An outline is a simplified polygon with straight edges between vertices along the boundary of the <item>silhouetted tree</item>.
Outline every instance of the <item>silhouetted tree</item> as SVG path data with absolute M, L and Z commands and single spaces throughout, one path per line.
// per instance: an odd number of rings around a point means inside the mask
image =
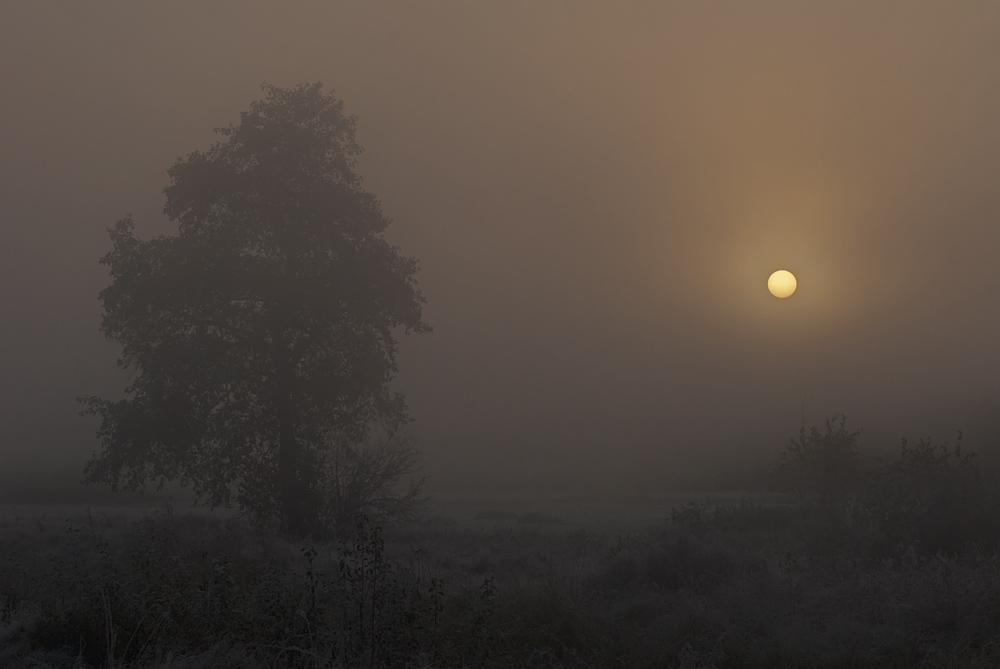
M 797 438 L 793 437 L 783 453 L 776 469 L 776 474 L 782 486 L 798 492 L 801 500 L 806 493 L 818 495 L 822 502 L 828 503 L 841 494 L 854 487 L 860 476 L 860 456 L 858 448 L 858 440 L 861 430 L 850 431 L 846 430 L 846 417 L 841 414 L 836 414 L 825 422 L 825 430 L 821 431 L 815 426 L 801 428 Z
M 323 454 L 331 433 L 361 444 L 374 424 L 393 432 L 407 420 L 404 399 L 387 388 L 397 369 L 395 330 L 428 332 L 422 317 L 423 300 L 415 281 L 417 263 L 382 238 L 388 223 L 375 196 L 363 190 L 353 162 L 361 150 L 355 140 L 356 119 L 343 113 L 343 103 L 314 84 L 285 89 L 264 85 L 265 97 L 242 113 L 239 124 L 216 130 L 224 139 L 182 158 L 169 171 L 165 213 L 180 225 L 177 234 L 143 241 L 134 237 L 130 216 L 109 229 L 114 248 L 100 261 L 111 269 L 112 284 L 100 293 L 103 310 L 102 332 L 123 346 L 119 365 L 135 373 L 124 399 L 83 398 L 87 413 L 99 415 L 102 449 L 86 464 L 86 480 L 136 490 L 150 481 L 180 480 L 213 506 L 235 503 L 261 520 L 276 513 L 285 532 L 300 536 L 318 528 Z

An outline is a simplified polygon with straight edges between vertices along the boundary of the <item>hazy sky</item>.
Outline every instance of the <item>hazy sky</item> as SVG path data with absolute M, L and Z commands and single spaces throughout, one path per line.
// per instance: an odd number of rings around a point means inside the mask
M 141 236 L 175 232 L 161 212 L 167 168 L 180 156 L 213 142 L 212 129 L 236 121 L 266 82 L 282 86 L 321 81 L 359 117 L 360 171 L 392 220 L 389 238 L 419 260 L 431 334 L 403 342 L 398 385 L 407 395 L 429 469 L 441 487 L 651 488 L 710 468 L 740 469 L 777 450 L 799 427 L 803 400 L 808 423 L 841 411 L 866 430 L 866 449 L 890 444 L 902 434 L 948 437 L 961 427 L 982 450 L 1000 434 L 1000 2 L 431 2 L 41 1 L 0 3 L 0 477 L 34 480 L 77 471 L 96 446 L 93 421 L 79 417 L 76 396 L 121 393 L 116 347 L 102 339 L 97 294 L 110 280 L 98 260 L 110 247 L 106 228 L 131 211 Z M 779 267 L 796 273 L 800 290 L 786 301 L 767 294 L 766 276 Z

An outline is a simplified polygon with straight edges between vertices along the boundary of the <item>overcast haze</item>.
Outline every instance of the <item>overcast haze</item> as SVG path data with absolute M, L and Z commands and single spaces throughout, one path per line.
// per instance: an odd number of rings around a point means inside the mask
M 125 381 L 115 367 L 118 349 L 101 336 L 98 293 L 110 280 L 98 259 L 111 247 L 106 228 L 131 211 L 140 237 L 177 231 L 162 213 L 168 169 L 177 158 L 214 142 L 213 128 L 237 122 L 266 82 L 280 86 L 320 81 L 359 118 L 360 174 L 393 222 L 388 237 L 418 260 L 431 334 L 403 339 L 396 386 L 406 394 L 429 471 L 439 489 L 654 491 L 724 471 L 731 475 L 763 466 L 800 426 L 803 401 L 809 424 L 842 410 L 864 433 L 865 449 L 894 444 L 901 435 L 949 437 L 963 427 L 972 446 L 988 452 L 1000 434 L 1000 262 L 1000 4 L 993 2 L 628 2 L 241 2 L 4 2 L 0 20 L 0 486 L 73 480 L 96 446 L 95 421 L 79 417 L 78 395 L 118 396 Z M 780 267 L 796 273 L 800 289 L 786 301 L 767 294 L 766 277 Z

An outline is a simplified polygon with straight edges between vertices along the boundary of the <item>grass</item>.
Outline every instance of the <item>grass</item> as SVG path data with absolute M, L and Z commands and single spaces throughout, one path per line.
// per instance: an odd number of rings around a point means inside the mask
M 1000 667 L 1000 558 L 993 542 L 971 540 L 955 551 L 930 553 L 900 542 L 887 549 L 877 532 L 851 509 L 729 502 L 683 505 L 656 522 L 592 523 L 545 507 L 532 518 L 567 518 L 561 523 L 518 523 L 512 514 L 476 520 L 478 509 L 453 506 L 451 520 L 439 517 L 384 530 L 363 524 L 350 540 L 317 545 L 291 543 L 224 518 L 164 511 L 140 517 L 114 514 L 32 517 L 7 512 L 0 520 L 0 667 L 26 667 L 667 667 Z

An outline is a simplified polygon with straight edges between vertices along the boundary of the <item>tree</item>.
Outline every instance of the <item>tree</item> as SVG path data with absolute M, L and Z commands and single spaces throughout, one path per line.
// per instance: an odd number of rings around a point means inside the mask
M 825 422 L 825 430 L 821 432 L 816 426 L 801 429 L 797 438 L 793 437 L 782 454 L 776 473 L 779 479 L 785 486 L 798 492 L 801 499 L 806 492 L 818 495 L 823 503 L 828 503 L 855 484 L 860 474 L 860 456 L 857 443 L 861 430 L 850 431 L 846 430 L 846 417 L 841 414 L 836 414 Z
M 170 171 L 164 212 L 179 225 L 176 235 L 137 240 L 129 216 L 109 229 L 113 248 L 100 262 L 110 268 L 112 283 L 99 294 L 103 309 L 102 332 L 123 347 L 119 365 L 135 373 L 123 399 L 83 398 L 87 413 L 99 416 L 101 449 L 86 465 L 85 480 L 135 490 L 152 481 L 178 480 L 214 506 L 237 504 L 260 520 L 276 515 L 284 532 L 300 536 L 318 529 L 322 464 L 329 433 L 360 444 L 376 424 L 393 433 L 408 420 L 404 399 L 387 387 L 397 371 L 395 331 L 426 332 L 414 258 L 405 257 L 382 237 L 388 225 L 376 197 L 364 190 L 353 166 L 361 150 L 355 140 L 356 117 L 344 115 L 343 103 L 314 84 L 285 89 L 264 85 L 265 96 L 241 114 L 239 125 L 216 129 L 223 139 L 176 162 Z

